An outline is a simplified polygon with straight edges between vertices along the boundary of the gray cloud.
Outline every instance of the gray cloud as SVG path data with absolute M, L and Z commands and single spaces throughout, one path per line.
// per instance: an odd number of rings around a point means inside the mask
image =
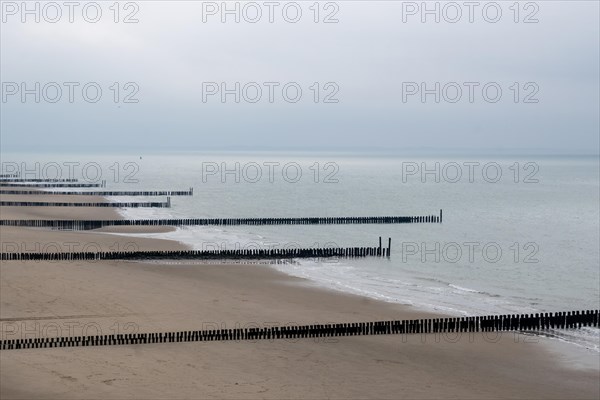
M 103 19 L 94 25 L 77 18 L 75 23 L 21 23 L 18 16 L 7 16 L 2 25 L 2 82 L 32 83 L 97 82 L 104 92 L 100 101 L 90 104 L 77 95 L 73 103 L 67 102 L 65 92 L 58 103 L 34 102 L 31 94 L 23 104 L 15 94 L 2 103 L 2 145 L 5 150 L 33 143 L 43 148 L 107 146 L 111 148 L 223 148 L 364 149 L 369 148 L 508 149 L 577 153 L 598 153 L 599 65 L 598 2 L 538 2 L 537 24 L 514 23 L 510 2 L 500 2 L 503 14 L 499 23 L 488 23 L 476 12 L 474 24 L 463 19 L 457 23 L 421 23 L 418 14 L 402 22 L 402 2 L 358 2 L 338 2 L 337 24 L 313 23 L 312 2 L 300 2 L 304 14 L 297 24 L 286 23 L 276 12 L 275 23 L 220 22 L 218 14 L 202 22 L 202 2 L 139 2 L 136 24 L 113 23 L 108 3 L 103 3 Z M 203 82 L 241 83 L 258 82 L 264 95 L 255 105 L 243 100 L 236 104 L 230 94 L 222 104 L 219 94 L 202 101 Z M 417 93 L 403 102 L 403 82 L 426 82 L 428 88 L 457 81 L 464 93 L 456 104 L 428 95 L 424 104 Z M 296 82 L 303 91 L 299 103 L 285 102 L 280 89 L 286 82 Z M 502 97 L 496 104 L 484 100 L 480 88 L 492 81 L 502 89 Z M 138 103 L 123 103 L 127 81 L 139 86 Z M 273 103 L 268 102 L 265 82 L 279 82 Z M 524 98 L 535 90 L 523 86 L 529 82 L 536 85 L 538 103 L 523 103 Z M 478 82 L 473 103 L 469 102 L 464 82 Z M 333 97 L 339 103 L 322 103 L 334 91 L 323 86 L 331 81 L 340 89 Z M 119 102 L 113 102 L 112 83 L 119 82 Z M 319 103 L 314 103 L 314 82 L 319 82 Z M 519 86 L 518 102 L 514 103 L 515 81 Z

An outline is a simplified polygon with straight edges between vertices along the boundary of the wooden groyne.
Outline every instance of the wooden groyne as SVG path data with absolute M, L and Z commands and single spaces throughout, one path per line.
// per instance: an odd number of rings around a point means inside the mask
M 41 202 L 19 201 L 0 201 L 0 206 L 23 207 L 103 207 L 126 208 L 171 208 L 171 201 L 169 197 L 166 202 L 106 202 L 102 203 L 96 202 Z
M 0 226 L 13 226 L 77 230 L 85 230 L 96 229 L 108 226 L 222 226 L 249 225 L 253 226 L 262 225 L 322 225 L 345 224 L 391 224 L 414 223 L 441 223 L 441 217 L 432 215 L 428 216 L 385 216 L 363 217 L 305 217 L 283 218 L 201 218 L 179 219 L 146 219 L 124 220 L 0 220 Z
M 0 189 L 0 195 L 78 195 L 101 196 L 170 196 L 193 196 L 193 187 L 188 190 L 176 191 L 106 191 L 45 191 L 27 190 L 5 189 Z
M 35 183 L 48 182 L 52 183 L 61 182 L 68 182 L 72 183 L 74 182 L 78 182 L 78 179 L 55 178 L 34 178 L 30 179 L 22 178 L 0 178 L 1 183 L 2 182 L 31 182 Z
M 389 257 L 391 253 L 391 238 L 387 248 L 382 248 L 380 238 L 379 247 L 296 248 L 284 249 L 246 249 L 224 250 L 195 250 L 173 251 L 146 251 L 92 252 L 71 252 L 49 253 L 26 252 L 14 253 L 5 252 L 0 254 L 0 260 L 7 261 L 86 261 L 109 260 L 123 260 L 127 261 L 138 260 L 204 260 L 227 259 L 267 259 L 298 258 L 329 258 L 334 257 L 345 258 L 368 257 Z
M 543 333 L 551 330 L 578 329 L 582 327 L 599 327 L 599 310 L 582 310 L 565 312 L 483 316 L 381 321 L 279 326 L 187 331 L 97 335 L 67 336 L 35 338 L 4 339 L 0 341 L 0 350 L 13 350 L 39 348 L 74 347 L 190 342 L 221 341 L 245 341 L 331 337 L 382 335 L 428 334 L 452 333 L 452 339 L 456 333 L 471 332 L 501 332 L 505 331 Z
M 51 183 L 53 182 L 12 182 L 14 183 L 6 182 L 0 182 L 0 187 L 25 187 L 48 188 L 81 188 L 102 187 L 106 187 L 106 181 L 104 180 L 99 183 L 90 183 L 68 182 L 63 182 L 61 183 L 57 182 Z

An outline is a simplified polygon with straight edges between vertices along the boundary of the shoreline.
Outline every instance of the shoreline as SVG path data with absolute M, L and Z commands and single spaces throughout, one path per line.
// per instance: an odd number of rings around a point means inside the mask
M 194 230 L 193 226 L 185 228 L 166 226 L 115 226 L 96 229 L 88 231 L 74 232 L 62 240 L 72 239 L 80 235 L 89 235 L 104 234 L 107 238 L 116 237 L 135 239 L 135 241 L 126 241 L 123 246 L 116 245 L 119 241 L 113 241 L 111 245 L 91 247 L 92 252 L 96 249 L 103 251 L 116 250 L 148 250 L 152 249 L 169 250 L 189 250 L 195 248 L 189 238 L 178 240 L 168 236 L 187 229 Z M 408 312 L 418 315 L 433 316 L 472 316 L 459 311 L 453 312 L 443 307 L 434 307 L 418 304 L 408 304 L 389 299 L 382 295 L 377 296 L 370 293 L 362 293 L 357 290 L 350 290 L 322 282 L 304 274 L 298 274 L 284 267 L 313 261 L 309 260 L 294 260 L 290 262 L 276 263 L 268 261 L 238 262 L 234 260 L 226 260 L 218 261 L 210 260 L 193 262 L 188 264 L 221 265 L 238 265 L 243 264 L 264 265 L 276 272 L 297 280 L 296 284 L 344 295 L 349 295 L 367 298 L 385 304 L 397 305 L 406 308 Z M 558 348 L 563 355 L 568 355 L 562 344 L 573 346 L 582 354 L 589 352 L 597 354 L 600 350 L 597 345 L 594 349 L 581 343 L 561 337 L 560 332 L 556 332 L 559 334 L 539 335 L 548 345 L 549 350 L 553 351 Z M 137 209 L 130 210 L 117 208 L 109 209 L 94 208 L 94 212 L 103 214 L 104 219 L 118 219 L 133 218 L 141 211 Z M 77 201 L 84 197 L 89 201 L 112 201 L 116 198 L 96 196 L 66 196 L 70 200 Z M 158 215 L 163 213 L 165 218 L 170 218 L 171 214 L 165 209 L 147 209 L 146 212 Z M 25 207 L 29 209 L 40 209 L 41 217 L 46 217 L 44 211 L 48 211 L 48 207 Z M 4 227 L 5 231 L 11 229 L 28 231 L 28 228 L 20 228 Z M 54 195 L 36 196 L 36 198 L 54 199 Z M 168 265 L 180 265 L 178 261 L 164 263 Z M 211 232 L 204 232 L 202 236 L 211 237 Z M 20 212 L 22 207 L 9 207 Z M 210 229 L 223 232 L 219 227 Z M 152 243 L 159 246 L 154 248 Z
M 74 232 L 67 236 L 72 239 L 80 235 L 86 235 L 105 234 L 107 238 L 114 237 L 128 238 L 137 240 L 125 242 L 127 249 L 116 244 L 120 241 L 115 241 L 110 245 L 96 247 L 103 251 L 124 249 L 131 250 L 137 249 L 144 250 L 152 249 L 151 241 L 162 244 L 155 249 L 166 250 L 185 250 L 196 249 L 189 238 L 177 239 L 169 236 L 188 230 L 194 230 L 196 227 L 148 226 L 111 226 L 88 231 Z M 283 266 L 312 262 L 311 260 L 295 260 L 291 263 L 255 262 L 251 264 L 265 264 L 274 271 L 282 273 L 287 276 L 304 280 L 306 285 L 328 291 L 368 298 L 386 304 L 393 304 L 408 308 L 412 312 L 429 315 L 462 316 L 481 315 L 467 313 L 442 307 L 434 307 L 417 303 L 406 304 L 384 296 L 370 293 L 365 293 L 357 289 L 351 290 L 345 287 L 332 286 L 329 282 L 322 282 L 305 274 L 300 274 L 290 271 Z M 103 219 L 132 219 L 143 210 L 148 213 L 168 218 L 173 216 L 167 209 L 124 209 L 116 208 L 112 209 L 94 208 L 94 213 L 101 215 Z M 38 207 L 2 207 L 22 214 L 24 209 L 28 209 L 25 218 L 32 218 L 29 214 L 42 218 L 49 218 L 48 214 L 55 214 L 47 211 L 56 211 L 58 208 Z M 43 201 L 63 197 L 73 201 L 81 201 L 84 197 L 86 201 L 109 202 L 117 199 L 113 197 L 87 196 L 38 195 Z M 543 335 L 551 342 L 564 342 L 585 350 L 600 353 L 600 347 L 590 348 L 583 344 L 554 335 Z M 202 241 L 212 238 L 212 234 L 224 231 L 222 227 L 208 227 L 202 235 Z M 234 260 L 224 260 L 220 262 L 212 261 L 202 262 L 202 264 L 239 264 Z M 27 231 L 23 228 L 4 227 L 5 231 L 12 229 Z M 210 242 L 211 244 L 224 245 L 225 243 Z M 24 195 L 25 199 L 32 197 Z M 35 213 L 29 211 L 38 209 Z
M 408 304 L 386 296 L 346 286 L 335 285 L 328 281 L 322 281 L 307 273 L 290 270 L 290 266 L 311 263 L 321 263 L 310 259 L 302 259 L 287 263 L 280 263 L 264 262 L 272 269 L 294 278 L 302 278 L 308 286 L 343 294 L 349 294 L 367 298 L 387 304 L 393 304 L 405 307 L 415 313 L 431 314 L 457 317 L 482 315 L 477 313 L 471 313 L 438 305 L 416 303 L 412 302 Z M 141 227 L 136 232 L 136 226 L 131 229 L 127 227 L 113 227 L 122 231 L 114 234 L 122 235 L 126 237 L 134 237 L 170 240 L 192 249 L 200 249 L 193 246 L 190 235 L 178 235 L 179 232 L 190 231 L 213 230 L 219 233 L 223 232 L 223 228 L 191 227 L 174 227 L 170 229 L 164 229 L 160 232 L 147 232 Z M 585 357 L 587 352 L 594 354 L 600 354 L 599 342 L 586 336 L 584 342 L 581 338 L 568 338 L 559 331 L 555 331 L 547 335 L 541 334 L 550 351 L 560 349 L 560 353 L 568 356 L 568 348 L 562 347 L 563 343 L 574 347 L 573 351 L 577 351 L 581 356 Z M 119 209 L 119 213 L 124 218 L 135 219 L 138 209 L 124 211 Z M 170 218 L 171 214 L 166 209 L 155 209 L 156 215 L 163 214 L 161 218 Z M 203 232 L 198 237 L 203 241 L 210 237 L 211 232 Z M 222 239 L 218 244 L 225 245 Z M 180 239 L 176 236 L 185 236 Z M 569 311 L 567 310 L 555 310 L 559 311 Z M 599 333 L 593 330 L 594 334 Z M 228 260 L 223 262 L 227 264 Z
M 456 337 L 423 335 L 349 337 L 271 341 L 156 344 L 90 348 L 64 348 L 9 351 L 0 351 L 1 363 L 12 367 L 2 370 L 0 394 L 5 398 L 199 398 L 399 398 L 457 397 L 462 398 L 531 398 L 598 397 L 597 369 L 553 353 L 546 348 L 547 339 L 504 335 L 497 340 L 480 335 Z M 52 327 L 99 327 L 103 333 L 135 327 L 141 332 L 181 330 L 240 325 L 267 324 L 356 322 L 444 315 L 424 312 L 404 306 L 319 287 L 313 282 L 277 271 L 270 264 L 125 262 L 1 262 L 0 321 L 3 334 L 15 327 L 24 332 L 52 335 Z M 2 227 L 2 241 L 27 242 L 94 242 L 103 248 L 131 242 L 143 249 L 174 248 L 182 244 L 168 240 L 130 237 L 121 232 L 115 235 L 108 231 L 71 232 Z M 52 217 L 54 209 L 25 210 L 39 217 Z M 71 210 L 71 216 L 103 212 L 107 210 Z M 12 211 L 3 209 L 3 218 Z

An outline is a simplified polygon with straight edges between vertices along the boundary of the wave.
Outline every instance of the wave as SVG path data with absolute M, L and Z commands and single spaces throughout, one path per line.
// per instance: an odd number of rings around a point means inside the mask
M 475 293 L 485 295 L 491 297 L 501 297 L 500 295 L 491 293 L 490 292 L 482 291 L 477 290 L 459 286 L 454 284 L 448 284 L 448 286 L 453 288 L 457 290 L 471 293 Z

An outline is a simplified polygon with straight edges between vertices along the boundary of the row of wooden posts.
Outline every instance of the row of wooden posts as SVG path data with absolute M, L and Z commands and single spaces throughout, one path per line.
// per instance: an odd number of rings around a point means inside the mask
M 25 187 L 48 188 L 57 188 L 61 187 L 66 188 L 81 188 L 102 187 L 106 187 L 106 180 L 102 180 L 101 182 L 97 183 L 91 183 L 69 182 L 33 182 L 29 181 L 23 182 L 12 182 L 0 181 L 0 187 Z
M 320 225 L 343 224 L 390 224 L 413 223 L 442 223 L 442 209 L 439 216 L 432 215 L 424 216 L 382 216 L 360 217 L 303 217 L 281 218 L 198 218 L 176 219 L 141 219 L 107 220 L 0 220 L 0 226 L 12 226 L 78 230 L 98 229 L 107 226 L 221 226 L 244 225 Z
M 0 206 L 23 207 L 103 207 L 126 208 L 171 208 L 171 200 L 169 196 L 165 202 L 89 202 L 44 202 L 22 201 L 0 201 Z
M 47 191 L 7 189 L 0 189 L 0 195 L 77 195 L 100 196 L 193 196 L 193 189 L 191 186 L 189 190 L 177 191 L 101 191 Z
M 388 239 L 388 249 L 382 247 L 382 241 L 380 236 L 378 247 L 352 247 L 312 248 L 266 249 L 200 250 L 164 251 L 153 250 L 149 251 L 125 251 L 93 252 L 58 252 L 54 253 L 22 252 L 18 253 L 6 252 L 0 253 L 0 260 L 7 261 L 68 261 L 125 260 L 203 260 L 226 259 L 270 259 L 293 258 L 322 258 L 339 257 L 343 258 L 364 257 L 389 257 L 391 253 L 391 238 Z
M 557 329 L 575 329 L 583 327 L 599 327 L 599 310 L 584 310 L 580 311 L 510 315 L 500 315 L 484 316 L 382 321 L 269 327 L 243 328 L 170 332 L 120 334 L 33 338 L 5 339 L 0 341 L 0 350 L 11 350 L 37 348 L 74 347 L 185 342 L 293 339 L 308 338 L 377 335 L 449 333 L 472 332 L 490 332 L 513 331 L 538 332 Z
M 0 182 L 18 182 L 16 183 L 31 182 L 39 183 L 46 182 L 54 183 L 63 182 L 71 183 L 75 182 L 79 182 L 79 180 L 74 178 L 32 178 L 30 179 L 26 178 L 4 177 L 0 177 Z

